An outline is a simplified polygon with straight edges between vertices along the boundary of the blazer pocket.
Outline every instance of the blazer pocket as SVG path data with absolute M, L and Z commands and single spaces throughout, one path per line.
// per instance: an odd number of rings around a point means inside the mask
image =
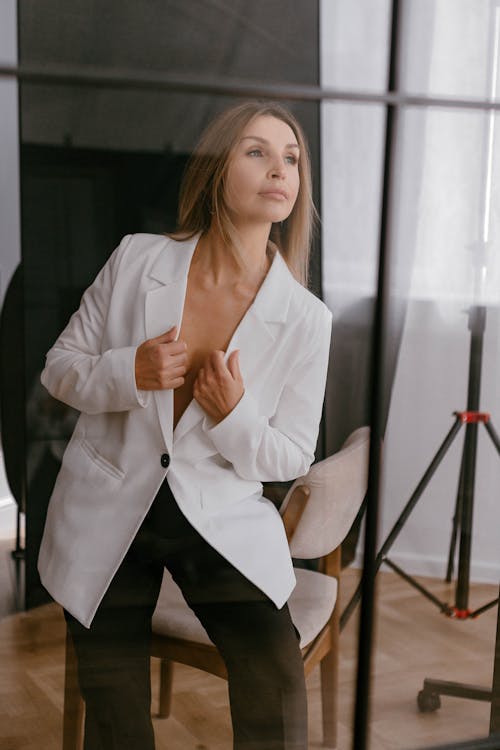
M 100 454 L 92 444 L 86 440 L 81 440 L 80 445 L 81 449 L 90 460 L 99 468 L 115 479 L 122 480 L 124 476 L 124 472 L 113 464 L 110 461 Z
M 262 486 L 261 482 L 242 480 L 236 477 L 232 469 L 228 469 L 227 473 L 231 473 L 231 478 L 226 477 L 226 481 L 222 481 L 220 477 L 216 478 L 212 477 L 201 480 L 200 497 L 202 510 L 209 515 L 214 515 L 220 512 L 233 508 L 239 503 L 251 497 L 257 498 L 261 497 Z
M 237 494 L 233 491 L 231 491 L 224 487 L 221 487 L 209 490 L 202 488 L 200 494 L 201 507 L 206 514 L 211 515 L 215 515 L 231 507 L 238 499 Z

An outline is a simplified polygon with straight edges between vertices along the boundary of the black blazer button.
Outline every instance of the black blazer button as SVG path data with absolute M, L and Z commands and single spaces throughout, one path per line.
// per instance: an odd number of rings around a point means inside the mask
M 167 453 L 163 453 L 161 457 L 161 463 L 162 467 L 167 468 L 169 468 L 168 467 L 170 463 L 170 457 Z

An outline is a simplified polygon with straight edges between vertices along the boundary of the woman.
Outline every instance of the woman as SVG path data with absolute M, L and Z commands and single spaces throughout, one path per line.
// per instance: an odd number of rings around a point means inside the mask
M 188 166 L 181 193 L 178 232 L 172 237 L 139 234 L 125 237 L 83 297 L 80 307 L 48 354 L 41 380 L 53 396 L 81 411 L 53 491 L 38 564 L 44 586 L 63 607 L 77 653 L 80 685 L 86 704 L 85 750 L 147 750 L 155 746 L 150 716 L 149 643 L 152 616 L 166 565 L 227 664 L 235 749 L 242 750 L 304 750 L 307 746 L 306 696 L 299 644 L 286 604 L 295 581 L 283 524 L 274 506 L 262 496 L 262 481 L 288 481 L 304 474 L 313 461 L 324 394 L 331 325 L 331 312 L 305 288 L 313 207 L 307 150 L 301 129 L 290 113 L 278 106 L 248 102 L 224 112 L 207 130 Z

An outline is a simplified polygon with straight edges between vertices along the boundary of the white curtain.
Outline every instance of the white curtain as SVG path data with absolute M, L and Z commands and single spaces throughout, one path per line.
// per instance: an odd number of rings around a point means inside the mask
M 477 300 L 488 306 L 482 385 L 482 406 L 499 426 L 500 292 L 500 130 L 492 129 L 488 114 L 479 111 L 436 108 L 404 109 L 397 126 L 398 177 L 392 230 L 393 244 L 392 296 L 389 335 L 390 358 L 386 371 L 390 400 L 385 449 L 385 482 L 381 538 L 386 534 L 451 425 L 453 411 L 466 408 L 469 335 L 465 311 Z M 383 111 L 377 106 L 328 104 L 323 106 L 323 265 L 325 297 L 340 325 L 338 351 L 333 343 L 331 381 L 343 395 L 340 402 L 334 392 L 329 392 L 329 414 L 334 434 L 338 423 L 344 430 L 363 415 L 358 399 L 367 395 L 361 384 L 368 364 L 366 327 L 375 285 L 384 124 Z M 410 93 L 488 99 L 498 52 L 492 53 L 496 5 L 492 0 L 408 0 L 402 4 L 401 87 Z M 322 29 L 323 85 L 384 91 L 386 82 L 389 11 L 388 2 L 323 2 Z M 461 439 L 457 441 L 395 545 L 393 555 L 415 572 L 443 574 L 458 479 Z M 473 578 L 497 581 L 500 570 L 499 542 L 490 530 L 500 521 L 496 492 L 500 478 L 500 460 L 482 432 L 479 443 L 472 567 Z M 345 317 L 356 321 L 342 327 Z

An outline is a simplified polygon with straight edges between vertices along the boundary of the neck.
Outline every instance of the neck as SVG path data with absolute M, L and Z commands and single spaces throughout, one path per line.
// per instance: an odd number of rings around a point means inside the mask
M 237 250 L 243 256 L 245 268 L 241 266 L 228 248 L 217 230 L 213 225 L 205 235 L 201 237 L 193 257 L 193 264 L 203 275 L 206 280 L 218 285 L 241 283 L 251 286 L 260 285 L 268 271 L 271 263 L 271 258 L 268 252 L 268 242 L 270 230 L 270 224 L 251 227 L 242 232 L 239 227 L 239 246 Z

